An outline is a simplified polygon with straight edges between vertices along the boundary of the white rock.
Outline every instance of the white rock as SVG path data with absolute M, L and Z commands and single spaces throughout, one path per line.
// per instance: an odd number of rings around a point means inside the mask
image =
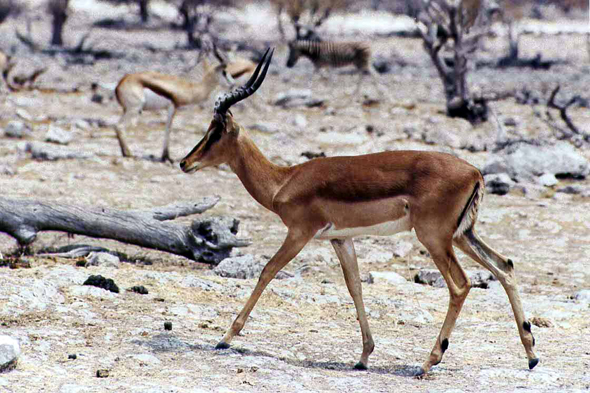
M 551 187 L 555 186 L 559 182 L 553 173 L 546 173 L 537 178 L 537 182 L 542 185 L 546 187 Z
M 131 355 L 132 358 L 137 360 L 143 363 L 153 365 L 162 363 L 161 362 L 156 356 L 149 354 L 137 354 L 135 355 Z
M 0 335 L 0 372 L 7 371 L 13 369 L 16 365 L 21 352 L 19 342 L 15 339 L 9 336 L 4 335 Z
M 29 125 L 21 121 L 10 121 L 4 129 L 4 133 L 6 137 L 17 138 L 23 138 L 31 135 L 31 129 Z
M 398 241 L 393 248 L 393 256 L 403 258 L 408 255 L 413 248 L 413 247 L 412 243 L 405 241 Z
M 18 116 L 24 120 L 29 121 L 33 120 L 33 117 L 25 110 L 21 108 L 18 108 L 16 111 L 17 116 Z
M 301 129 L 304 129 L 307 125 L 307 121 L 306 117 L 302 114 L 296 114 L 293 120 L 293 124 L 297 127 Z
M 540 175 L 546 173 L 550 173 L 556 175 L 565 175 L 575 177 L 586 177 L 590 172 L 590 165 L 587 159 L 580 155 L 573 146 L 566 142 L 559 142 L 552 146 L 535 146 L 528 144 L 520 144 L 511 149 L 505 157 L 508 168 L 509 168 L 511 177 L 519 179 L 527 179 L 531 180 Z
M 278 93 L 275 97 L 274 104 L 281 106 L 296 106 L 293 104 L 298 104 L 310 99 L 312 95 L 312 91 L 309 89 L 290 89 L 289 91 L 283 92 Z
M 116 297 L 115 293 L 109 291 L 105 289 L 93 286 L 87 285 L 76 285 L 69 288 L 68 287 L 68 291 L 71 296 L 80 297 L 90 297 L 106 299 L 113 299 Z
M 274 134 L 280 131 L 280 127 L 278 124 L 270 122 L 261 122 L 253 124 L 247 128 L 265 133 L 270 134 Z
M 54 125 L 50 125 L 45 136 L 45 141 L 62 145 L 67 145 L 73 140 L 72 133 L 68 131 Z
M 369 272 L 369 283 L 384 282 L 395 284 L 404 284 L 408 281 L 402 276 L 394 272 L 388 271 L 386 272 Z
M 86 266 L 95 266 L 108 267 L 119 268 L 120 262 L 118 257 L 109 253 L 103 252 L 92 252 L 86 257 L 87 263 L 86 261 Z
M 574 299 L 583 303 L 590 303 L 590 289 L 579 290 L 574 296 Z
M 62 159 L 85 159 L 90 157 L 94 154 L 87 152 L 61 146 L 57 146 L 45 143 L 36 143 L 27 143 L 25 147 L 25 151 L 31 153 L 32 158 L 39 160 L 55 161 Z
M 248 255 L 227 258 L 221 261 L 213 270 L 219 276 L 232 278 L 247 279 L 258 277 L 264 266 L 259 261 L 255 260 L 254 256 L 247 254 Z

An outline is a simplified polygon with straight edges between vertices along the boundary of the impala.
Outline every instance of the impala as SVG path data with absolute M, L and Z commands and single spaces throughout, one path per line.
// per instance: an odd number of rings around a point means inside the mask
M 123 113 L 119 121 L 114 127 L 123 156 L 128 157 L 133 156 L 124 139 L 124 131 L 130 122 L 138 117 L 144 110 L 149 111 L 168 109 L 164 142 L 161 161 L 172 161 L 169 154 L 169 139 L 172 122 L 177 110 L 181 107 L 200 103 L 205 101 L 220 84 L 223 77 L 229 84 L 233 83 L 231 75 L 225 71 L 227 64 L 218 56 L 220 64 L 213 66 L 204 61 L 204 74 L 200 82 L 192 82 L 179 76 L 169 75 L 151 71 L 129 74 L 125 75 L 118 84 L 115 90 L 117 100 L 123 109 Z M 240 75 L 248 71 L 241 67 L 234 72 Z
M 513 262 L 492 249 L 476 234 L 475 225 L 485 188 L 481 172 L 466 162 L 449 154 L 417 151 L 395 151 L 350 157 L 319 158 L 291 167 L 278 166 L 267 160 L 248 136 L 247 131 L 235 121 L 229 109 L 234 104 L 252 95 L 260 86 L 266 75 L 273 53 L 267 51 L 250 80 L 242 87 L 219 98 L 215 105 L 213 118 L 204 137 L 180 163 L 180 167 L 186 174 L 211 166 L 227 163 L 256 201 L 279 216 L 288 229 L 284 243 L 266 265 L 250 297 L 216 348 L 228 348 L 233 338 L 241 331 L 250 313 L 267 285 L 312 239 L 330 240 L 340 261 L 346 284 L 354 302 L 362 335 L 363 348 L 360 360 L 354 368 L 366 369 L 374 346 L 363 302 L 359 271 L 352 238 L 361 235 L 387 235 L 414 229 L 419 240 L 427 249 L 448 285 L 450 300 L 446 317 L 433 349 L 421 369 L 421 375 L 441 361 L 443 354 L 448 347 L 451 333 L 470 288 L 470 280 L 458 262 L 452 246 L 457 247 L 493 273 L 503 285 L 512 306 L 522 343 L 531 369 L 539 362 L 533 350 L 534 342 L 530 323 L 526 320 L 517 289 Z

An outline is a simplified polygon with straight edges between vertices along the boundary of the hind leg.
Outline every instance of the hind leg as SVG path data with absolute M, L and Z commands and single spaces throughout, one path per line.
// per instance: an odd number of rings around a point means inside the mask
M 471 288 L 471 284 L 469 279 L 465 272 L 459 264 L 453 250 L 451 239 L 424 239 L 419 236 L 419 240 L 423 243 L 430 253 L 437 267 L 441 273 L 447 284 L 450 295 L 448 309 L 444 322 L 436 342 L 428 358 L 424 363 L 422 367 L 422 374 L 427 373 L 433 365 L 440 363 L 444 353 L 447 349 L 449 345 L 449 339 L 466 298 Z
M 161 159 L 162 162 L 169 161 L 167 162 L 173 163 L 173 161 L 170 157 L 169 152 L 169 145 L 171 128 L 172 122 L 176 112 L 176 107 L 171 103 L 168 108 L 167 118 L 164 143 Z
M 139 115 L 139 109 L 131 109 L 129 110 L 124 110 L 124 112 L 117 124 L 114 127 L 115 132 L 120 146 L 121 152 L 124 157 L 133 157 L 133 156 L 126 142 L 124 137 L 125 131 L 133 118 Z
M 458 238 L 454 239 L 455 245 L 477 262 L 493 273 L 500 282 L 507 294 L 512 308 L 518 329 L 521 341 L 525 349 L 529 363 L 529 368 L 532 369 L 538 364 L 539 360 L 535 354 L 533 348 L 535 344 L 534 338 L 531 332 L 531 324 L 526 320 L 517 287 L 517 280 L 515 275 L 513 261 L 500 254 L 487 245 L 477 234 L 473 227 Z

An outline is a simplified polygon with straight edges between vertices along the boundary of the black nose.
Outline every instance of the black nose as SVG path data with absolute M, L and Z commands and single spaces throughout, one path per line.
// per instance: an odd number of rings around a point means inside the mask
M 184 169 L 186 165 L 186 161 L 184 160 L 182 160 L 179 164 L 180 168 L 183 169 Z

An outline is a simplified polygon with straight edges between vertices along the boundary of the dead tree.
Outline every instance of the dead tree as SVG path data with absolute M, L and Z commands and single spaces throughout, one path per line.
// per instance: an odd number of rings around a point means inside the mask
M 286 15 L 294 30 L 296 39 L 305 40 L 320 40 L 316 31 L 335 11 L 343 9 L 348 6 L 348 0 L 271 0 L 272 3 L 277 13 L 278 28 L 282 38 L 285 40 L 286 36 L 282 21 L 283 14 Z
M 141 22 L 145 24 L 149 21 L 150 16 L 149 9 L 150 0 L 99 0 L 101 1 L 117 5 L 120 4 L 137 4 L 138 6 L 139 14 Z
M 69 0 L 49 0 L 47 4 L 47 8 L 52 17 L 52 32 L 51 45 L 59 46 L 63 46 L 63 29 L 68 17 L 69 7 Z
M 182 20 L 182 29 L 187 33 L 187 42 L 188 46 L 193 48 L 202 49 L 205 41 L 204 36 L 209 35 L 211 24 L 214 19 L 214 12 L 221 7 L 232 6 L 236 0 L 168 0 L 177 7 L 179 15 Z
M 8 17 L 13 17 L 17 15 L 22 12 L 23 8 L 22 4 L 14 0 L 0 0 L 0 24 L 4 22 Z
M 572 139 L 570 138 L 580 139 L 587 142 L 590 142 L 590 133 L 579 129 L 574 123 L 569 115 L 568 116 L 567 110 L 574 105 L 580 103 L 582 99 L 578 94 L 572 97 L 564 104 L 559 103 L 555 100 L 560 89 L 560 85 L 557 85 L 555 89 L 551 93 L 547 103 L 547 111 L 546 109 L 547 122 L 551 128 L 560 133 L 559 139 Z M 559 111 L 559 114 L 562 120 L 567 126 L 567 130 L 557 124 L 554 119 L 549 109 L 555 109 Z
M 488 116 L 488 107 L 484 97 L 476 97 L 470 93 L 467 78 L 470 67 L 469 62 L 478 48 L 480 39 L 488 34 L 491 20 L 479 12 L 481 1 L 463 0 L 407 0 L 414 2 L 414 9 L 418 11 L 414 16 L 418 23 L 417 31 L 423 40 L 424 47 L 431 59 L 442 81 L 446 99 L 446 111 L 448 116 L 465 118 L 472 123 L 486 121 Z M 445 50 L 451 54 L 450 60 L 444 57 Z
M 98 238 L 105 238 L 180 255 L 195 261 L 214 264 L 229 256 L 232 248 L 245 246 L 250 243 L 236 237 L 239 221 L 231 218 L 211 218 L 194 220 L 189 226 L 165 222 L 166 221 L 202 212 L 211 208 L 219 201 L 219 197 L 205 198 L 199 203 L 174 204 L 149 210 L 135 210 L 125 211 L 112 209 L 50 203 L 28 200 L 17 200 L 0 197 L 0 232 L 4 232 L 16 239 L 21 247 L 30 245 L 41 231 L 58 231 Z

